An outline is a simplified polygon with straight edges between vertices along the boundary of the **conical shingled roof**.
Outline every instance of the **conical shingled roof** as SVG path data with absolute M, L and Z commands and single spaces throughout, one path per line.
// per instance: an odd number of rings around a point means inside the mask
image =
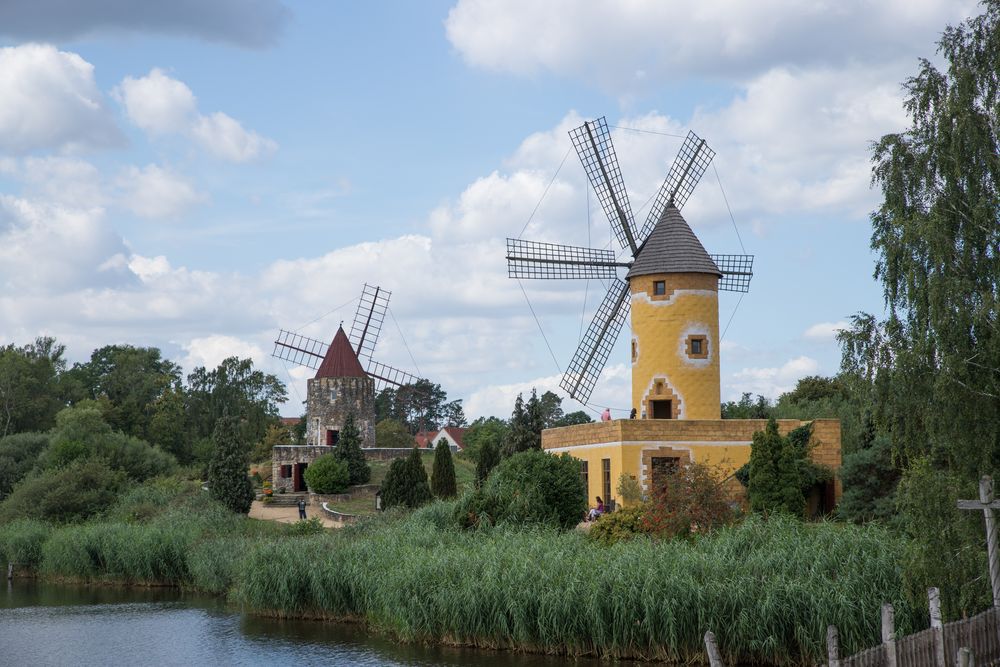
M 626 278 L 646 275 L 668 273 L 705 273 L 719 276 L 723 275 L 676 207 L 670 205 L 666 209 L 640 250 Z
M 315 379 L 333 377 L 366 377 L 366 374 L 342 327 L 337 331 L 315 376 Z

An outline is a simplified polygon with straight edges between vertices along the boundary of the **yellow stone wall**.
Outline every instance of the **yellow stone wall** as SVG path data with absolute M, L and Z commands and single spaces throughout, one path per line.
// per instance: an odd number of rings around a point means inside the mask
M 673 400 L 673 419 L 720 419 L 720 396 L 719 335 L 717 277 L 710 274 L 681 273 L 638 276 L 630 279 L 632 342 L 632 405 L 640 418 L 648 409 L 648 400 L 658 398 Z M 691 354 L 690 340 L 695 337 L 703 339 L 703 355 Z M 654 295 L 654 281 L 665 281 L 665 295 Z
M 553 453 L 566 452 L 588 464 L 588 502 L 594 506 L 597 494 L 608 500 L 603 490 L 602 459 L 611 460 L 611 497 L 620 505 L 624 504 L 617 491 L 619 477 L 623 471 L 638 480 L 645 491 L 649 492 L 650 472 L 648 459 L 652 456 L 672 456 L 713 466 L 720 477 L 726 477 L 749 461 L 753 432 L 764 431 L 767 420 L 618 420 L 548 429 L 542 432 L 542 448 Z M 836 474 L 841 464 L 841 433 L 839 419 L 816 419 L 813 423 L 811 459 L 832 468 Z M 776 420 L 780 431 L 783 435 L 807 422 L 799 420 Z M 743 495 L 742 485 L 735 481 L 727 486 L 734 494 Z M 839 478 L 835 482 L 833 501 L 839 500 L 841 488 Z

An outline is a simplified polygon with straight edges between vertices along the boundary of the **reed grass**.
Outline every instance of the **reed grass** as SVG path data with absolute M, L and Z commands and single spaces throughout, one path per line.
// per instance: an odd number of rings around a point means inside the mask
M 920 621 L 904 595 L 899 563 L 906 542 L 885 528 L 827 523 L 805 524 L 791 519 L 751 517 L 741 523 L 695 539 L 657 542 L 641 538 L 606 547 L 575 531 L 502 528 L 462 531 L 449 527 L 453 503 L 437 503 L 413 513 L 389 512 L 353 527 L 311 535 L 293 535 L 286 526 L 240 518 L 212 506 L 172 506 L 149 518 L 122 520 L 138 514 L 125 511 L 101 521 L 54 529 L 39 522 L 17 522 L 0 527 L 0 552 L 21 554 L 48 578 L 144 584 L 173 584 L 225 595 L 249 613 L 356 620 L 407 641 L 436 642 L 570 654 L 686 661 L 701 659 L 704 631 L 714 630 L 728 663 L 806 664 L 823 660 L 826 626 L 836 624 L 845 654 L 878 643 L 879 606 L 887 600 L 895 604 L 898 633 L 914 631 Z
M 22 519 L 0 526 L 0 564 L 14 563 L 22 567 L 32 569 L 36 568 L 41 561 L 42 553 L 42 546 L 52 533 L 52 526 L 42 521 L 30 519 Z

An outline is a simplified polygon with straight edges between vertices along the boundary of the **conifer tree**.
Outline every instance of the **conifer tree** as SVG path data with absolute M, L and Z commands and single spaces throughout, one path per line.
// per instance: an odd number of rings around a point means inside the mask
M 481 485 L 487 478 L 492 470 L 500 461 L 500 454 L 496 445 L 492 441 L 488 440 L 482 444 L 476 469 L 477 481 L 477 485 Z
M 432 497 L 425 470 L 423 466 L 419 448 L 413 447 L 410 456 L 405 459 L 397 459 L 393 461 L 380 489 L 384 507 L 389 508 L 395 506 L 418 507 L 430 501 Z
M 752 510 L 764 512 L 785 512 L 800 517 L 804 514 L 805 503 L 798 459 L 794 446 L 788 438 L 780 435 L 775 420 L 770 418 L 765 431 L 753 433 L 749 470 L 748 496 Z
M 361 448 L 361 438 L 353 414 L 348 414 L 341 432 L 336 449 L 334 453 L 335 457 L 347 464 L 351 485 L 357 485 L 364 484 L 370 480 L 371 472 Z
M 450 447 L 447 441 L 443 437 L 435 447 L 434 464 L 431 480 L 431 489 L 435 497 L 443 499 L 454 498 L 457 494 L 457 485 L 454 464 Z
M 541 450 L 541 431 L 544 426 L 544 417 L 542 413 L 542 408 L 534 388 L 526 405 L 521 394 L 517 396 L 510 422 L 510 426 L 504 444 L 504 455 L 509 456 L 519 452 L 535 449 Z
M 209 463 L 208 476 L 209 492 L 213 498 L 221 502 L 234 512 L 245 514 L 249 512 L 254 496 L 252 484 L 248 475 L 249 463 L 249 448 L 243 446 L 240 440 L 238 419 L 228 416 L 223 416 L 217 420 L 213 433 L 214 453 Z

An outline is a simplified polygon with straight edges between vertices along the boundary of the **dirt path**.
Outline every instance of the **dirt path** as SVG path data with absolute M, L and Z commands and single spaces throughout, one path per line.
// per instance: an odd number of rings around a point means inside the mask
M 294 523 L 298 521 L 298 509 L 294 507 L 277 507 L 263 504 L 259 501 L 254 501 L 249 512 L 249 518 L 275 521 L 285 523 Z M 307 518 L 318 517 L 326 528 L 340 528 L 344 525 L 325 516 L 321 509 L 310 506 L 307 510 Z

